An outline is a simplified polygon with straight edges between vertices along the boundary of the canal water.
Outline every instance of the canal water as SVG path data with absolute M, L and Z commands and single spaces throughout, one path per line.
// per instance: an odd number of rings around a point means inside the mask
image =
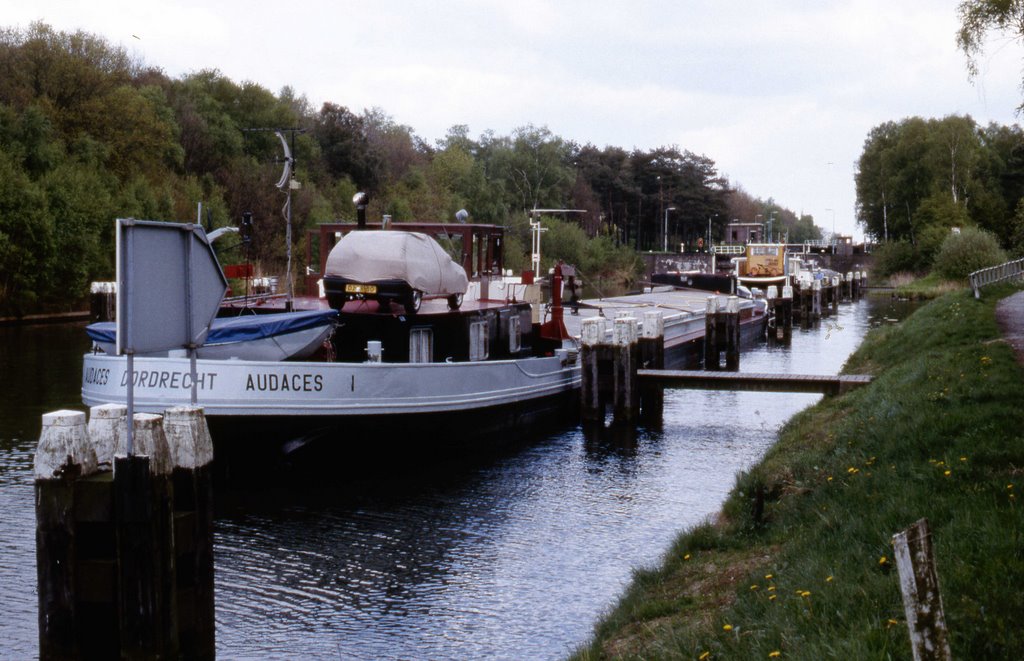
M 435 659 L 558 659 L 586 641 L 597 618 L 614 604 L 636 568 L 656 565 L 678 532 L 715 515 L 738 473 L 760 459 L 788 417 L 818 400 L 818 395 L 667 390 L 663 421 L 628 438 L 587 438 L 578 426 L 565 426 L 497 455 L 489 454 L 453 465 L 448 462 L 397 469 L 382 464 L 355 471 L 359 479 L 340 488 L 238 489 L 219 491 L 215 533 L 217 649 L 222 658 Z M 80 325 L 0 328 L 0 605 L 0 659 L 31 659 L 38 654 L 32 459 L 42 413 L 59 408 L 82 408 L 79 402 L 80 357 L 88 345 Z M 909 309 L 888 299 L 871 299 L 842 309 L 815 330 L 795 332 L 791 347 L 761 347 L 742 354 L 741 371 L 835 374 L 870 327 L 903 318 Z

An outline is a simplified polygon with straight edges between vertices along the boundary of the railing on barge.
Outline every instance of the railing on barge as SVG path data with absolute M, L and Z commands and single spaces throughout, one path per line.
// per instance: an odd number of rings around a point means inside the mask
M 972 272 L 968 277 L 976 299 L 980 299 L 981 288 L 991 285 L 1020 278 L 1024 275 L 1024 257 L 999 265 L 982 269 Z

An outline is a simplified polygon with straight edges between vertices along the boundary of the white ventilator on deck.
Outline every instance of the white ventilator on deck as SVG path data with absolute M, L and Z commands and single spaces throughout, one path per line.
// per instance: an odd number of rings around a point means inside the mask
M 613 330 L 613 344 L 620 346 L 628 346 L 636 343 L 638 338 L 638 320 L 634 317 L 623 317 L 615 319 Z
M 366 348 L 367 356 L 367 362 L 376 363 L 380 363 L 382 360 L 382 342 L 378 340 L 369 340 Z
M 34 462 L 35 479 L 51 479 L 61 477 L 62 470 L 67 466 L 80 466 L 82 477 L 96 472 L 97 464 L 95 452 L 89 440 L 85 412 L 70 410 L 59 410 L 42 415 L 42 428 Z
M 656 339 L 664 336 L 664 329 L 665 325 L 663 315 L 661 311 L 645 311 L 643 314 L 642 333 L 642 337 L 648 339 Z
M 202 407 L 194 406 L 181 406 L 167 409 L 164 414 L 163 427 L 170 453 L 173 467 L 178 468 L 193 469 L 205 466 L 213 461 L 213 444 Z
M 127 406 L 120 404 L 109 403 L 90 407 L 88 427 L 89 436 L 95 452 L 98 465 L 109 468 L 112 464 L 113 458 L 117 444 L 117 433 L 120 425 L 127 415 Z
M 134 417 L 133 434 L 133 455 L 145 455 L 149 457 L 150 463 L 150 472 L 155 475 L 169 475 L 173 469 L 170 452 L 163 428 L 163 416 L 155 414 L 143 413 L 136 413 Z M 124 418 L 118 428 L 115 456 L 127 456 L 127 418 Z

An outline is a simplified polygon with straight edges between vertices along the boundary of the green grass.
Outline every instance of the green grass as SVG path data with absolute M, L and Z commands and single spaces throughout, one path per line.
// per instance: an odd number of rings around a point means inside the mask
M 1024 509 L 1024 375 L 994 322 L 994 302 L 1015 290 L 994 288 L 978 303 L 966 292 L 953 292 L 933 301 L 899 325 L 873 331 L 848 362 L 846 372 L 876 374 L 873 385 L 822 403 L 797 415 L 784 428 L 778 441 L 757 466 L 740 476 L 718 519 L 681 535 L 658 569 L 640 572 L 618 605 L 596 628 L 593 642 L 576 653 L 575 658 L 670 658 L 767 659 L 775 651 L 782 658 L 910 659 L 911 654 L 896 572 L 892 564 L 891 536 L 924 516 L 931 524 L 941 590 L 955 658 L 1024 658 Z
M 968 286 L 966 281 L 953 281 L 945 279 L 933 272 L 921 277 L 917 277 L 910 274 L 902 273 L 890 276 L 887 281 L 894 289 L 893 293 L 898 297 L 914 300 L 930 300 L 951 292 L 966 288 Z

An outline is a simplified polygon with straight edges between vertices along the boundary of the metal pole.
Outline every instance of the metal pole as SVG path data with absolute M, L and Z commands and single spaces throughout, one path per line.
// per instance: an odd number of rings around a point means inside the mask
M 119 287 L 123 287 L 125 317 L 123 328 L 125 329 L 125 345 L 127 377 L 127 389 L 126 402 L 127 406 L 126 443 L 126 456 L 133 456 L 134 384 L 134 342 L 132 330 L 133 312 L 131 274 L 133 270 L 134 249 L 133 225 L 125 225 L 125 234 L 126 240 L 124 282 L 119 283 Z
M 186 346 L 190 361 L 191 386 L 190 391 L 190 402 L 194 407 L 197 403 L 197 374 L 195 332 L 192 314 L 193 288 L 193 278 L 192 267 L 194 226 L 186 224 L 184 234 L 187 244 L 185 255 L 186 288 L 185 295 L 185 319 L 188 342 Z

